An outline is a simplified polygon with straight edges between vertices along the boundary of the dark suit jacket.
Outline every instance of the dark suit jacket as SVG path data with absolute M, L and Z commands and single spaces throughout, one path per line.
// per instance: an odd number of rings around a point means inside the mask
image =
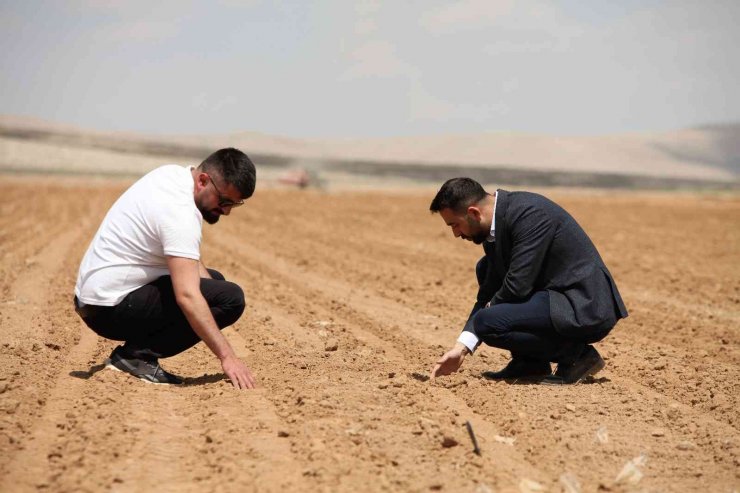
M 611 275 L 590 239 L 569 213 L 549 199 L 535 193 L 498 190 L 495 217 L 495 243 L 485 242 L 483 246 L 487 260 L 476 302 L 464 330 L 472 331 L 472 317 L 490 301 L 491 305 L 526 301 L 535 291 L 545 290 L 549 292 L 551 319 L 555 329 L 564 336 L 588 339 L 590 334 L 602 333 L 615 325 L 618 320 L 627 316 L 627 311 Z

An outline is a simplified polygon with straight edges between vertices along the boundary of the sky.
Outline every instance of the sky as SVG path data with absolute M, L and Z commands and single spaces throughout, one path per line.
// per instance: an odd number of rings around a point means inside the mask
M 511 132 L 563 135 L 588 135 L 663 131 L 707 124 L 740 121 L 740 0 L 522 0 L 278 1 L 0 0 L 0 113 L 36 117 L 88 128 L 166 134 L 214 134 L 247 131 L 294 137 L 374 137 Z

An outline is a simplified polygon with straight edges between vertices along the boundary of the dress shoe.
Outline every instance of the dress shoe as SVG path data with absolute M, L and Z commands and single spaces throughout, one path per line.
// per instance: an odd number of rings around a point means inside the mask
M 605 362 L 593 346 L 587 345 L 579 357 L 572 363 L 559 363 L 556 371 L 552 376 L 545 379 L 542 383 L 551 384 L 573 384 L 578 382 L 588 376 L 595 374 L 605 367 Z
M 495 380 L 536 379 L 540 379 L 552 374 L 552 371 L 549 362 L 545 361 L 531 359 L 520 357 L 515 357 L 501 371 L 488 371 L 482 373 L 483 377 L 488 379 Z

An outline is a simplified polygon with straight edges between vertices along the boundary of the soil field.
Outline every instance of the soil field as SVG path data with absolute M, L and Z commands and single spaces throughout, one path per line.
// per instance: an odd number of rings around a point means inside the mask
M 615 491 L 731 492 L 740 489 L 740 197 L 729 195 L 551 191 L 549 195 L 570 210 L 594 240 L 618 284 L 631 314 L 599 346 L 608 366 L 588 383 L 558 387 L 496 383 L 481 378 L 482 371 L 502 368 L 509 358 L 501 351 L 482 347 L 456 375 L 428 382 L 425 378 L 435 361 L 456 339 L 476 294 L 474 268 L 481 247 L 455 240 L 440 218 L 426 210 L 435 190 L 392 192 L 263 190 L 215 226 L 205 226 L 203 261 L 243 287 L 249 303 L 244 318 L 224 332 L 258 378 L 259 390 L 237 392 L 223 377 L 218 362 L 203 345 L 162 363 L 168 370 L 187 377 L 184 387 L 152 386 L 101 365 L 116 343 L 97 338 L 71 310 L 78 263 L 102 218 L 127 183 L 4 176 L 0 190 L 0 491 L 466 491 L 470 492 Z M 471 422 L 482 452 L 476 456 L 464 423 Z

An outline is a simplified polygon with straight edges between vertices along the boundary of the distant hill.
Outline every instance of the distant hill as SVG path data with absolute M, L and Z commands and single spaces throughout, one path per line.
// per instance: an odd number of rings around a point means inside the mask
M 704 126 L 697 129 L 706 135 L 710 142 L 709 148 L 701 149 L 693 148 L 682 143 L 676 143 L 672 146 L 665 147 L 664 151 L 684 160 L 710 164 L 717 167 L 726 169 L 736 176 L 740 173 L 740 123 L 733 124 L 711 125 Z
M 550 136 L 507 133 L 498 133 L 470 135 L 433 136 L 368 140 L 322 141 L 326 155 L 336 158 L 438 164 L 453 164 L 511 168 L 543 171 L 584 172 L 706 180 L 737 180 L 740 169 L 740 125 L 720 125 L 711 127 L 652 134 L 632 134 L 589 137 L 579 136 Z
M 595 136 L 557 136 L 514 133 L 498 133 L 365 139 L 299 139 L 248 132 L 219 135 L 149 135 L 127 132 L 102 132 L 25 117 L 0 116 L 0 169 L 19 171 L 63 171 L 68 160 L 71 172 L 138 173 L 154 166 L 158 158 L 187 158 L 197 162 L 215 149 L 230 146 L 243 148 L 259 165 L 276 168 L 303 166 L 317 171 L 432 181 L 463 174 L 485 181 L 515 184 L 609 186 L 661 188 L 689 187 L 737 188 L 740 174 L 740 124 L 712 125 L 660 133 Z

